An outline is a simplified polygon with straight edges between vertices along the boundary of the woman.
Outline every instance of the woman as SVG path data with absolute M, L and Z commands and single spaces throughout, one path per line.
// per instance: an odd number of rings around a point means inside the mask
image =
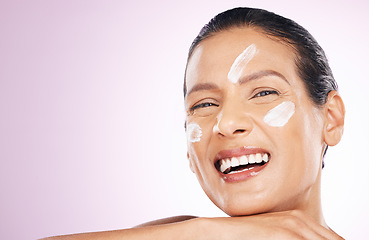
M 144 224 L 136 228 L 109 232 L 81 234 L 68 236 L 72 239 L 121 239 L 202 239 L 342 239 L 327 226 L 322 213 L 320 198 L 320 181 L 324 155 L 328 146 L 333 146 L 340 141 L 343 131 L 345 109 L 341 98 L 337 92 L 337 87 L 323 50 L 309 33 L 294 22 L 264 10 L 245 8 L 236 8 L 217 15 L 202 29 L 190 48 L 185 76 L 184 93 L 187 116 L 186 127 L 188 142 L 188 157 L 191 169 L 195 174 L 208 197 L 231 218 L 197 218 L 189 216 L 175 217 Z

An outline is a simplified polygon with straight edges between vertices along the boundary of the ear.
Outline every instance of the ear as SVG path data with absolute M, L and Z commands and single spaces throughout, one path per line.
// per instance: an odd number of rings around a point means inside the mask
M 190 158 L 190 156 L 188 152 L 187 153 L 187 158 L 189 162 L 189 166 L 192 172 L 195 173 L 193 164 Z
M 343 132 L 344 126 L 345 108 L 342 99 L 337 92 L 333 90 L 328 94 L 327 101 L 325 105 L 325 114 L 324 135 L 324 139 L 325 143 L 329 146 L 333 146 L 339 143 L 341 139 Z

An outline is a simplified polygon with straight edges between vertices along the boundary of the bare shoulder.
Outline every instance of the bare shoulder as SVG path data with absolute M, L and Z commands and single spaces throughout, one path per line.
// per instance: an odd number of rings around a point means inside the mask
M 57 236 L 45 238 L 39 240 L 70 240 L 101 239 L 121 239 L 122 236 L 132 236 L 128 239 L 141 239 L 142 234 L 147 235 L 148 228 L 143 227 L 158 226 L 173 223 L 181 222 L 192 219 L 197 218 L 196 216 L 183 215 L 181 216 L 177 216 L 156 220 L 141 224 L 131 229 L 124 229 L 112 231 L 94 232 L 86 233 L 82 233 L 69 235 Z
M 185 215 L 179 215 L 181 216 L 176 216 L 160 219 L 148 222 L 135 226 L 135 228 L 150 226 L 160 225 L 164 224 L 175 223 L 184 221 L 196 218 L 198 218 L 197 216 Z

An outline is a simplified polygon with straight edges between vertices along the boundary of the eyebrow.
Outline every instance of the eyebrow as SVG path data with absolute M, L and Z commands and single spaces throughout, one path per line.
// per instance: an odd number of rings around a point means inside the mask
M 280 73 L 276 71 L 272 70 L 264 70 L 257 72 L 240 78 L 238 82 L 239 85 L 243 84 L 250 81 L 259 79 L 263 77 L 270 76 L 275 76 L 279 78 L 280 78 L 285 81 L 290 85 L 290 84 L 286 78 Z
M 263 77 L 270 76 L 275 76 L 285 81 L 290 85 L 290 84 L 286 78 L 280 73 L 276 71 L 272 70 L 264 70 L 257 72 L 240 78 L 238 82 L 239 85 L 243 84 L 250 81 L 259 79 Z M 216 84 L 212 83 L 199 83 L 201 84 L 197 84 L 188 91 L 187 96 L 188 96 L 192 93 L 199 91 L 206 90 L 212 90 L 220 88 Z
M 220 88 L 215 84 L 213 83 L 199 83 L 201 84 L 197 84 L 188 91 L 187 96 L 188 96 L 192 93 L 199 91 L 206 90 L 211 90 Z

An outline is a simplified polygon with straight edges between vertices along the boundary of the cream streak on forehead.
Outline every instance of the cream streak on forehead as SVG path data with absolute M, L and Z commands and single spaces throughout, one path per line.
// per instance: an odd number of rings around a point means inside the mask
M 196 123 L 191 123 L 187 125 L 186 130 L 187 141 L 190 142 L 199 142 L 201 140 L 202 132 L 201 127 Z
M 240 78 L 246 66 L 254 57 L 257 53 L 257 49 L 255 45 L 253 44 L 252 44 L 248 47 L 237 57 L 232 65 L 228 74 L 228 78 L 232 83 L 236 83 Z
M 264 122 L 271 126 L 276 127 L 281 127 L 285 125 L 289 120 L 291 118 L 295 111 L 295 105 L 292 101 L 287 101 L 280 104 L 274 108 L 269 111 L 265 116 L 263 120 L 264 120 Z

